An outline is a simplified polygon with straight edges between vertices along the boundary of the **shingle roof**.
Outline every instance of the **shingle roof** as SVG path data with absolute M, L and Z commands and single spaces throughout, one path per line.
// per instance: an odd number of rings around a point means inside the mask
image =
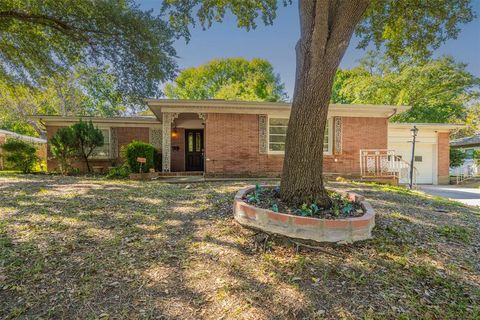
M 480 145 L 480 133 L 472 136 L 456 139 L 451 141 L 449 145 L 459 147 L 464 146 L 471 146 Z

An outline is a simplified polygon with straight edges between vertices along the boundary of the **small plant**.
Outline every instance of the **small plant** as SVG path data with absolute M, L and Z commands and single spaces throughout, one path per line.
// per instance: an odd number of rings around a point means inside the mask
M 312 216 L 320 211 L 319 207 L 315 204 L 313 203 L 310 205 L 304 203 L 300 208 L 295 211 L 302 216 Z
M 252 203 L 259 204 L 260 202 L 259 194 L 257 192 L 253 192 L 255 193 L 248 194 L 246 199 L 248 203 Z
M 124 165 L 120 167 L 115 167 L 110 169 L 106 176 L 106 178 L 111 179 L 120 179 L 127 178 L 131 172 L 129 167 L 127 166 L 129 165 Z
M 39 160 L 38 156 L 36 154 L 36 148 L 30 144 L 21 140 L 14 139 L 10 139 L 1 146 L 5 154 L 5 159 L 7 163 L 7 166 L 13 169 L 22 171 L 24 173 L 31 173 L 35 165 Z
M 273 205 L 272 203 L 271 210 L 278 213 L 279 211 L 278 205 L 275 203 Z

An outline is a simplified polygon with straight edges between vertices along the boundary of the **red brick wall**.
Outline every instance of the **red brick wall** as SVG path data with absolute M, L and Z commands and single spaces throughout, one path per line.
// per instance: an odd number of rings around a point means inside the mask
M 175 129 L 177 133 L 176 137 L 172 137 L 171 140 L 172 151 L 171 152 L 171 171 L 178 172 L 185 171 L 185 130 L 182 128 Z
M 449 133 L 445 132 L 440 132 L 442 133 L 438 133 L 438 184 L 449 184 L 449 168 L 450 164 L 449 151 L 450 150 L 449 143 Z
M 388 119 L 384 118 L 350 117 L 342 117 L 342 153 L 338 155 L 324 155 L 324 171 L 327 173 L 348 173 L 356 175 L 360 174 L 360 158 L 359 149 L 387 149 L 388 139 Z M 335 135 L 333 129 L 331 134 Z
M 105 170 L 110 166 L 119 164 L 123 162 L 120 156 L 120 151 L 122 147 L 127 145 L 133 140 L 143 141 L 149 143 L 149 127 L 112 127 L 111 130 L 116 130 L 118 141 L 118 146 L 119 156 L 115 159 L 107 159 L 103 160 L 95 159 L 90 160 L 91 166 L 103 166 Z M 52 158 L 52 155 L 48 147 L 47 170 L 51 172 L 57 170 L 58 164 L 56 160 Z M 50 140 L 60 127 L 58 126 L 46 126 L 47 133 L 47 137 L 48 141 Z M 77 168 L 82 171 L 86 171 L 86 164 L 82 161 L 76 161 L 72 164 L 74 168 Z
M 259 153 L 259 126 L 258 115 L 224 114 L 209 114 L 207 119 L 205 133 L 206 139 L 206 174 L 211 175 L 277 175 L 281 173 L 284 155 L 268 155 Z M 359 157 L 359 149 L 387 148 L 387 119 L 383 118 L 345 117 L 343 121 L 343 150 L 341 155 L 326 155 L 324 163 L 326 173 L 337 173 L 358 174 L 360 170 Z

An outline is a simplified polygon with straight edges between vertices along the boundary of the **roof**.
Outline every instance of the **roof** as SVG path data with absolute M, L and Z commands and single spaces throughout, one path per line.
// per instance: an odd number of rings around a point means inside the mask
M 391 122 L 393 123 L 389 123 L 389 127 L 393 128 L 410 129 L 414 126 L 415 126 L 419 129 L 428 129 L 440 131 L 448 131 L 460 129 L 465 128 L 465 124 L 459 124 L 437 123 L 397 123 Z
M 95 122 L 110 123 L 151 123 L 158 124 L 159 122 L 155 116 L 136 116 L 114 117 L 102 117 L 80 116 L 62 116 L 40 115 L 35 115 L 31 117 L 38 119 L 42 121 L 51 123 L 60 122 L 64 123 L 65 122 L 69 123 L 78 122 L 80 119 L 85 120 L 94 120 Z
M 260 114 L 271 113 L 281 113 L 288 115 L 291 109 L 291 103 L 281 102 L 236 101 L 228 100 L 192 100 L 170 99 L 147 99 L 146 101 L 149 107 L 156 116 L 160 119 L 163 112 L 180 112 L 216 113 Z M 348 115 L 364 117 L 388 117 L 395 113 L 399 113 L 407 111 L 410 107 L 406 106 L 374 105 L 370 104 L 330 104 L 329 112 L 339 115 Z
M 11 131 L 0 129 L 0 134 L 4 134 L 21 140 L 30 142 L 32 143 L 43 144 L 47 143 L 47 140 L 45 139 L 34 137 L 26 135 L 19 134 Z
M 472 136 L 456 139 L 451 141 L 450 144 L 451 146 L 455 146 L 459 147 L 464 146 L 480 146 L 480 133 Z

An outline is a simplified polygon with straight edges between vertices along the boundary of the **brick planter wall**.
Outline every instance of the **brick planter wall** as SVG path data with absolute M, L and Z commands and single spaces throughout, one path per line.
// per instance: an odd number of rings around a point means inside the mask
M 274 212 L 270 210 L 256 207 L 246 203 L 243 199 L 247 193 L 252 191 L 256 188 L 252 186 L 240 190 L 236 195 L 234 201 L 234 217 L 237 222 L 244 226 L 249 227 L 267 232 L 274 233 L 294 238 L 310 240 L 321 242 L 351 243 L 357 241 L 364 240 L 372 238 L 371 232 L 375 224 L 375 212 L 369 203 L 365 201 L 363 197 L 353 193 L 343 193 L 350 199 L 356 202 L 360 202 L 362 208 L 365 212 L 363 216 L 333 220 L 299 216 Z

